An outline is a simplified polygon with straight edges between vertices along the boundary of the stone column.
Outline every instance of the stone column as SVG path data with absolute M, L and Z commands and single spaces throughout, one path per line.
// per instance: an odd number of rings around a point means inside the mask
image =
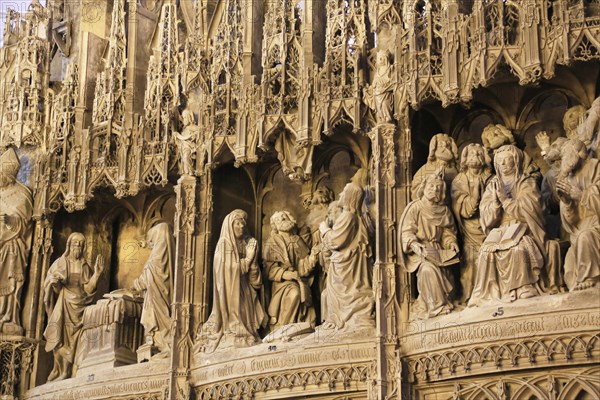
M 44 344 L 42 336 L 44 330 L 45 310 L 43 299 L 44 294 L 42 288 L 43 283 L 50 265 L 53 250 L 52 245 L 52 236 L 54 215 L 39 215 L 35 220 L 31 258 L 28 274 L 29 284 L 23 304 L 25 312 L 23 322 L 27 338 L 33 339 L 36 345 L 28 359 L 35 368 L 27 368 L 28 374 L 21 379 L 21 390 L 34 387 L 43 382 L 39 381 L 45 378 L 51 364 L 48 354 L 44 349 Z
M 191 335 L 192 327 L 190 323 L 191 317 L 191 306 L 194 290 L 194 265 L 196 245 L 196 230 L 197 198 L 198 198 L 196 177 L 188 175 L 182 175 L 175 187 L 176 199 L 175 230 L 175 266 L 171 313 L 173 328 L 173 337 L 171 351 L 169 386 L 169 395 L 165 399 L 176 400 L 184 400 L 189 398 L 191 389 L 189 383 L 189 370 L 192 342 Z
M 397 155 L 397 127 L 393 124 L 378 124 L 369 134 L 372 145 L 372 154 L 371 179 L 375 192 L 376 228 L 375 261 L 373 276 L 373 286 L 375 294 L 376 308 L 377 352 L 377 388 L 375 398 L 380 399 L 399 397 L 399 370 L 397 321 L 399 310 L 396 291 L 396 265 L 395 261 L 396 243 L 395 217 L 397 213 Z

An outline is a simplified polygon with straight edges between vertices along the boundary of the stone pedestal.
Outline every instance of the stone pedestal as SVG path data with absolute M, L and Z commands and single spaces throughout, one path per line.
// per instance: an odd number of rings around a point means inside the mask
M 140 323 L 140 318 L 143 299 L 117 294 L 107 294 L 106 298 L 87 308 L 84 313 L 82 333 L 78 342 L 76 359 L 79 363 L 78 376 L 94 372 L 99 368 L 114 367 L 137 363 L 136 351 L 143 340 L 143 328 Z
M 139 363 L 143 362 L 150 361 L 152 357 L 153 356 L 159 353 L 159 351 L 157 347 L 156 347 L 151 343 L 145 343 L 138 348 L 136 352 L 137 352 L 137 362 Z

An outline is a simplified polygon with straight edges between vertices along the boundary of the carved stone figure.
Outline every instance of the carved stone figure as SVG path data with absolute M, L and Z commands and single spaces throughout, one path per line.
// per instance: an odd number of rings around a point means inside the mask
M 600 160 L 588 158 L 587 147 L 580 139 L 570 139 L 563 149 L 560 173 L 556 184 L 560 205 L 561 217 L 565 228 L 570 235 L 571 245 L 567 253 L 564 266 L 566 284 L 571 291 L 585 289 L 596 285 L 600 279 L 600 263 L 598 257 L 600 253 Z
M 548 171 L 544 174 L 541 186 L 541 193 L 544 206 L 546 212 L 547 228 L 548 237 L 553 238 L 566 238 L 566 234 L 562 228 L 560 218 L 559 200 L 556 188 L 556 184 L 560 170 L 562 148 L 569 140 L 564 137 L 560 137 L 550 144 L 550 140 L 548 136 L 544 131 L 536 135 L 536 140 L 541 149 L 541 153 L 544 159 L 549 166 Z
M 271 235 L 264 246 L 263 255 L 264 265 L 268 278 L 272 283 L 270 303 L 268 307 L 268 313 L 270 317 L 269 325 L 273 331 L 289 324 L 300 322 L 309 322 L 314 328 L 316 321 L 316 316 L 312 301 L 310 287 L 312 283 L 312 273 L 318 259 L 318 250 L 315 246 L 311 252 L 302 239 L 296 232 L 296 222 L 292 215 L 286 211 L 274 212 L 270 220 L 272 230 Z
M 20 162 L 17 155 L 13 149 L 9 147 L 0 157 L 0 333 L 13 334 L 22 334 L 20 323 L 20 295 L 24 282 L 31 237 L 31 222 L 33 210 L 33 200 L 31 191 L 15 179 L 20 168 Z
M 568 108 L 563 117 L 563 127 L 565 131 L 567 138 L 576 138 L 578 135 L 578 128 L 581 123 L 585 117 L 586 109 L 583 105 L 579 105 Z
M 419 293 L 419 297 L 417 301 L 417 315 L 422 314 L 425 318 L 450 313 L 454 307 L 449 297 L 453 287 L 448 277 L 450 272 L 446 267 L 458 263 L 458 252 L 457 233 L 453 215 L 444 198 L 446 191 L 445 184 L 441 170 L 437 174 L 429 174 L 422 183 L 422 197 L 409 203 L 401 216 L 399 226 L 400 231 L 399 244 L 403 254 L 400 258 L 401 266 L 410 272 L 417 272 L 417 286 Z
M 446 193 L 448 201 L 450 194 L 449 192 L 452 182 L 458 173 L 456 166 L 458 159 L 458 149 L 454 140 L 446 134 L 441 133 L 434 136 L 430 142 L 428 159 L 427 163 L 420 168 L 416 173 L 413 178 L 411 186 L 412 199 L 420 199 L 423 194 L 421 190 L 425 187 L 422 184 L 427 176 L 434 174 L 440 171 L 442 171 L 448 193 Z
M 213 308 L 210 316 L 203 328 L 202 339 L 205 343 L 204 352 L 211 352 L 218 348 L 250 346 L 260 341 L 258 329 L 267 324 L 267 317 L 260 300 L 260 291 L 262 287 L 262 279 L 260 270 L 256 261 L 257 243 L 247 232 L 246 223 L 247 213 L 239 209 L 233 211 L 225 217 L 215 252 L 213 267 Z
M 328 206 L 334 199 L 334 193 L 329 187 L 321 187 L 314 192 L 309 204 L 310 211 L 306 219 L 304 227 L 300 230 L 300 234 L 309 248 L 321 246 L 321 236 L 319 230 L 319 224 L 328 217 Z M 317 289 L 318 293 L 322 293 L 326 284 L 326 274 L 323 256 L 322 253 L 319 258 L 319 263 Z
M 326 282 L 330 267 L 332 251 L 323 245 L 321 239 L 319 239 L 320 246 L 319 263 L 321 265 L 324 281 L 322 285 L 319 289 L 321 296 L 321 322 L 325 321 L 328 315 L 327 290 L 327 286 Z M 327 212 L 327 217 L 325 218 L 325 222 L 331 229 L 342 212 L 343 208 L 338 201 L 332 201 L 329 205 Z M 320 229 L 318 232 L 320 238 Z
M 511 131 L 503 125 L 499 124 L 490 124 L 483 129 L 482 136 L 482 142 L 484 146 L 489 152 L 491 157 L 500 147 L 507 145 L 516 145 L 516 141 Z M 523 169 L 525 175 L 532 175 L 537 181 L 541 180 L 541 173 L 539 168 L 527 153 L 523 152 L 524 156 Z
M 45 351 L 53 351 L 54 359 L 54 365 L 47 381 L 60 380 L 70 377 L 75 357 L 77 343 L 80 336 L 83 315 L 85 307 L 91 304 L 96 291 L 97 284 L 104 270 L 104 261 L 101 255 L 97 256 L 93 270 L 85 259 L 85 250 L 86 240 L 82 233 L 74 232 L 68 238 L 65 252 L 49 268 L 44 284 L 44 302 L 48 318 L 48 323 L 44 333 L 46 340 Z
M 142 273 L 133 283 L 131 291 L 143 295 L 144 299 L 141 318 L 141 323 L 145 329 L 146 344 L 154 346 L 163 354 L 170 349 L 171 327 L 171 317 L 170 308 L 173 289 L 173 236 L 168 223 L 159 223 L 148 231 L 147 238 L 147 245 L 152 249 L 149 257 L 144 266 Z
M 504 145 L 496 151 L 494 159 L 495 168 L 498 175 L 491 179 L 481 200 L 480 217 L 482 227 L 487 236 L 481 248 L 474 288 L 469 305 L 477 305 L 481 300 L 496 299 L 506 299 L 512 301 L 517 299 L 533 297 L 539 294 L 537 288 L 540 272 L 544 266 L 545 240 L 544 218 L 541 203 L 541 197 L 534 178 L 523 173 L 524 153 L 513 145 Z
M 376 61 L 376 65 L 375 76 L 373 80 L 372 86 L 367 86 L 364 91 L 364 100 L 368 107 L 375 110 L 376 119 L 378 123 L 391 123 L 393 120 L 393 92 L 395 84 L 393 71 L 393 67 L 390 62 L 390 54 L 388 50 L 382 51 L 377 52 Z
M 463 149 L 461 156 L 460 172 L 452 183 L 452 203 L 454 214 L 463 237 L 463 249 L 461 263 L 460 280 L 462 288 L 461 302 L 466 304 L 471 295 L 480 247 L 485 239 L 485 235 L 481 227 L 479 210 L 480 202 L 486 186 L 492 175 L 491 168 L 491 161 L 484 147 L 478 144 L 470 144 Z
M 582 141 L 586 145 L 591 157 L 598 157 L 597 151 L 598 145 L 598 137 L 600 130 L 600 96 L 593 101 L 589 111 L 580 105 L 569 108 L 565 113 L 563 119 L 563 125 L 567 138 L 576 138 Z M 550 139 L 548 135 L 545 131 L 541 131 L 535 138 L 537 143 L 540 148 L 542 156 L 546 157 L 546 153 L 550 150 Z
M 371 254 L 367 228 L 361 216 L 361 212 L 365 195 L 364 190 L 357 184 L 352 182 L 346 185 L 340 196 L 339 205 L 343 207 L 342 213 L 335 217 L 335 208 L 332 212 L 334 221 L 326 220 L 321 223 L 319 228 L 321 235 L 323 247 L 331 252 L 326 291 L 327 312 L 323 328 L 328 329 L 351 329 L 373 326 L 373 317 L 374 299 L 371 283 L 369 258 Z
M 598 150 L 600 138 L 600 96 L 595 99 L 587 113 L 584 120 L 581 122 L 577 128 L 577 138 L 585 144 L 591 157 L 598 158 L 599 155 Z
M 179 152 L 181 173 L 185 175 L 194 175 L 195 170 L 194 163 L 194 159 L 196 152 L 196 141 L 198 137 L 198 128 L 195 124 L 195 119 L 192 111 L 186 109 L 182 112 L 183 128 L 181 133 L 173 131 L 173 136 Z

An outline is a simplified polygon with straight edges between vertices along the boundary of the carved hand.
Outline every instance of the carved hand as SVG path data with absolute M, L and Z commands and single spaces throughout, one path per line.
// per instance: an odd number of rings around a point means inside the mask
M 413 242 L 410 246 L 413 252 L 418 255 L 421 256 L 423 253 L 423 245 L 419 244 L 421 243 Z
M 561 195 L 565 196 L 568 200 L 564 202 L 568 202 L 569 200 L 576 201 L 580 201 L 582 197 L 583 193 L 581 189 L 575 185 L 572 184 L 565 180 L 559 180 L 557 183 L 557 194 L 562 201 Z
M 569 203 L 572 201 L 571 200 L 567 186 L 564 181 L 560 180 L 556 182 L 556 187 L 557 195 L 562 203 Z
M 535 139 L 538 145 L 543 153 L 547 152 L 550 146 L 550 139 L 548 135 L 545 131 L 542 131 L 536 135 Z
M 504 185 L 499 182 L 496 182 L 496 193 L 498 200 L 502 203 L 504 203 L 508 198 Z
M 253 261 L 256 255 L 257 242 L 256 239 L 252 238 L 248 241 L 248 243 L 246 247 L 246 259 L 249 265 L 252 261 Z
M 285 280 L 291 281 L 292 280 L 297 280 L 299 276 L 297 271 L 285 271 L 283 274 L 282 278 Z
M 104 271 L 104 267 L 105 267 L 104 263 L 104 259 L 102 255 L 98 255 L 94 266 L 94 274 L 97 275 L 101 275 Z
M 457 244 L 458 243 L 452 243 L 450 246 L 450 250 L 451 250 L 456 253 L 458 254 L 459 252 L 459 248 Z
M 327 219 L 321 222 L 319 226 L 319 230 L 322 234 L 326 232 L 326 231 L 330 229 L 330 227 L 328 223 L 328 217 Z

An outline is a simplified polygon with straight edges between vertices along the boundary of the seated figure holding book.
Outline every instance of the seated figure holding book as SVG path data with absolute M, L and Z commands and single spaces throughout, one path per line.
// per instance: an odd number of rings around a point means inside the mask
M 400 220 L 400 246 L 404 255 L 400 258 L 401 266 L 410 272 L 417 272 L 417 286 L 419 293 L 419 297 L 417 301 L 417 314 L 422 314 L 426 317 L 433 317 L 451 312 L 453 305 L 450 299 L 450 294 L 452 290 L 450 266 L 458 263 L 458 249 L 456 228 L 452 212 L 445 202 L 446 186 L 442 173 L 439 171 L 434 174 L 428 175 L 423 182 L 422 197 L 410 203 L 405 209 Z
M 520 298 L 529 298 L 539 295 L 537 287 L 540 271 L 544 267 L 546 242 L 544 223 L 544 216 L 541 205 L 541 196 L 534 177 L 524 174 L 523 169 L 524 153 L 513 145 L 505 145 L 498 149 L 494 158 L 494 164 L 498 175 L 491 179 L 480 202 L 480 222 L 487 237 L 481 246 L 474 288 L 469 305 L 477 305 L 483 300 L 504 300 L 513 301 Z

